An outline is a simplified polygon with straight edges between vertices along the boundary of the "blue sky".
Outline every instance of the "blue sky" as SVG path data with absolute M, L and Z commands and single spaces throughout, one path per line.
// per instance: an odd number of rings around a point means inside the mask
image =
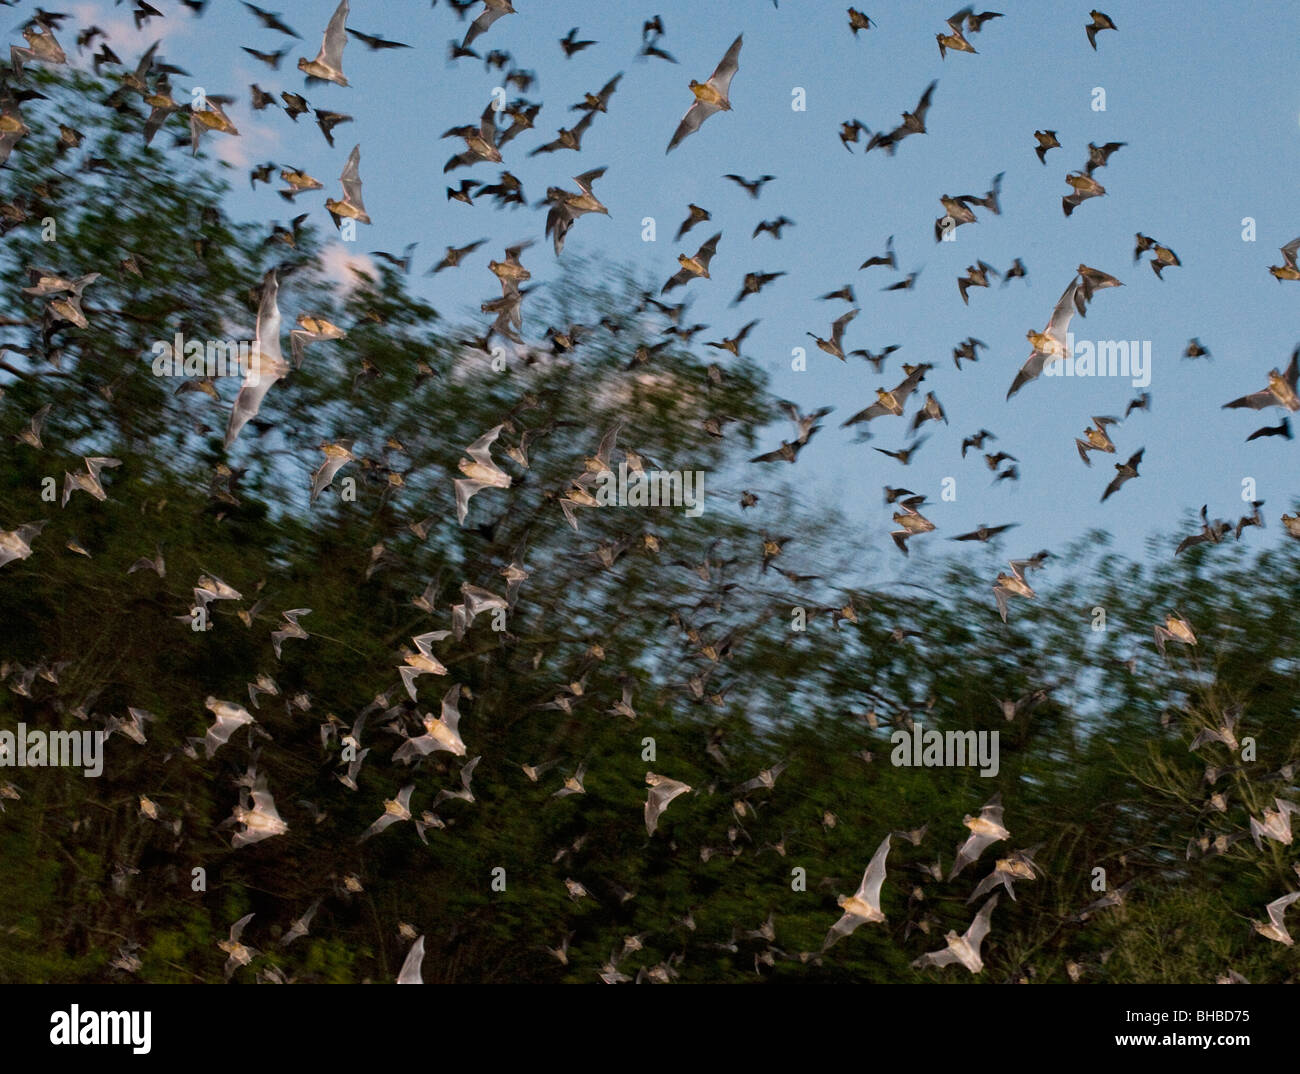
M 1221 411 L 1223 402 L 1260 389 L 1300 341 L 1300 283 L 1278 283 L 1268 273 L 1281 245 L 1300 234 L 1295 178 L 1300 172 L 1300 90 L 1292 71 L 1300 10 L 1285 4 L 1235 6 L 1225 22 L 1218 4 L 1151 1 L 1105 4 L 1120 29 L 1087 45 L 1087 4 L 999 3 L 1004 15 L 970 38 L 980 54 L 940 56 L 935 42 L 954 1 L 858 4 L 878 25 L 854 38 L 842 3 L 817 0 L 611 3 L 517 0 L 518 14 L 500 19 L 475 47 L 505 50 L 540 79 L 526 97 L 544 103 L 535 128 L 504 147 L 505 166 L 521 178 L 530 204 L 580 171 L 607 166 L 595 189 L 612 214 L 577 222 L 561 258 L 595 255 L 644 268 L 660 284 L 715 230 L 723 234 L 711 275 L 668 297 L 692 301 L 684 323 L 709 323 L 697 341 L 733 335 L 748 319 L 761 318 L 744 351 L 772 374 L 773 391 L 807 408 L 836 406 L 792 471 L 754 467 L 744 483 L 758 490 L 794 475 L 813 497 L 842 509 L 859 544 L 894 556 L 881 487 L 900 484 L 927 495 L 938 533 L 913 542 L 913 559 L 959 547 L 940 539 L 984 523 L 1021 522 L 1003 546 L 1009 556 L 1060 547 L 1094 526 L 1113 532 L 1117 551 L 1141 556 L 1150 533 L 1177 529 L 1206 501 L 1214 518 L 1246 514 L 1241 481 L 1254 478 L 1269 527 L 1242 535 L 1254 545 L 1285 540 L 1277 517 L 1297 501 L 1296 442 L 1244 439 L 1283 412 Z M 411 285 L 451 320 L 482 320 L 478 305 L 498 290 L 484 267 L 507 244 L 542 236 L 545 211 L 447 203 L 446 179 L 494 181 L 500 168 L 485 163 L 444 176 L 441 169 L 460 143 L 437 137 L 449 127 L 474 122 L 502 77 L 471 58 L 449 65 L 446 45 L 468 27 L 443 2 L 354 0 L 348 25 L 415 46 L 377 54 L 350 40 L 343 63 L 352 87 L 305 86 L 294 61 L 315 55 L 333 0 L 274 0 L 302 43 L 266 30 L 235 0 L 214 0 L 201 20 L 167 3 L 167 17 L 133 33 L 126 7 L 76 2 L 66 9 L 105 27 L 124 60 L 161 35 L 165 57 L 193 73 L 176 86 L 237 95 L 238 139 L 212 138 L 213 150 L 230 163 L 235 217 L 283 221 L 301 210 L 332 231 L 323 203 L 356 141 L 370 217 L 349 253 L 419 244 Z M 1008 402 L 1003 396 L 1029 351 L 1025 331 L 1041 330 L 1080 261 L 1118 276 L 1126 286 L 1097 294 L 1086 319 L 1072 322 L 1077 338 L 1152 341 L 1151 413 L 1138 412 L 1112 431 L 1119 453 L 1082 465 L 1073 443 L 1094 414 L 1120 415 L 1137 392 L 1125 378 L 1038 379 Z M 901 362 L 935 364 L 922 388 L 935 391 L 949 416 L 907 469 L 870 449 L 904 446 L 909 418 L 872 421 L 869 445 L 838 424 L 902 379 Z M 730 113 L 713 117 L 669 156 L 663 150 L 691 99 L 687 81 L 707 78 L 733 38 L 745 33 Z M 939 80 L 925 135 L 904 140 L 895 156 L 843 149 L 839 123 L 856 117 L 873 130 L 894 127 L 932 79 Z M 901 344 L 882 373 L 820 353 L 805 332 L 823 334 L 848 306 L 816 297 L 851 282 L 862 311 L 846 332 L 846 349 Z M 354 115 L 329 149 L 310 117 L 248 109 L 248 83 L 303 93 L 313 105 Z M 934 243 L 940 195 L 984 194 L 996 172 L 1005 172 L 1000 217 L 983 212 L 950 243 Z M 624 80 L 577 153 L 527 154 L 580 116 L 568 107 L 621 71 Z M 1109 193 L 1063 218 L 1064 175 L 1086 163 L 1088 142 L 1127 142 L 1097 176 Z M 265 185 L 249 193 L 246 168 L 264 160 L 302 167 L 326 185 L 289 206 Z M 997 485 L 976 452 L 961 460 L 961 437 L 984 427 L 998 434 L 994 447 L 1018 456 L 1021 480 Z M 1030 277 L 959 299 L 956 277 L 980 258 L 1002 271 L 1020 256 Z M 1132 254 L 1138 230 L 1173 248 L 1184 263 L 1160 280 Z M 681 62 L 636 60 L 642 21 L 657 12 L 667 28 L 660 44 Z M 1113 465 L 1145 446 L 1140 478 L 1099 504 Z M 490 240 L 457 271 L 422 278 L 447 245 Z M 729 305 L 750 270 L 789 273 L 737 308 Z M 541 240 L 524 258 L 537 283 L 555 278 L 554 253 Z M 954 369 L 950 350 L 969 335 L 989 343 L 978 364 Z M 856 268 L 894 235 L 900 271 Z M 557 41 L 573 25 L 599 44 L 566 60 Z M 689 201 L 709 208 L 714 218 L 673 243 Z M 780 241 L 750 235 L 757 221 L 785 215 L 796 221 Z M 721 176 L 774 174 L 757 202 Z M 1033 152 L 1035 128 L 1056 129 L 1062 145 L 1041 165 Z M 277 74 L 239 50 L 293 47 Z M 792 432 L 776 414 L 759 441 L 765 451 Z M 881 288 L 913 270 L 922 272 L 912 292 L 882 293 Z M 1192 336 L 1211 349 L 1213 362 L 1180 360 Z M 791 349 L 808 347 L 808 372 L 791 372 Z M 939 501 L 943 478 L 957 478 L 956 502 Z M 642 242 L 643 218 L 656 218 L 658 241 Z M 1242 241 L 1244 217 L 1256 221 L 1257 242 Z M 794 88 L 806 91 L 806 111 L 791 110 Z M 1106 111 L 1093 110 L 1094 87 L 1106 90 Z

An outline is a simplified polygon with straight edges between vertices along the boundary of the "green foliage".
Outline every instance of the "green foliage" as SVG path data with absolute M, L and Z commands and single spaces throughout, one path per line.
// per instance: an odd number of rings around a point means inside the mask
M 1004 627 L 988 591 L 998 554 L 932 564 L 931 587 L 896 581 L 896 553 L 878 534 L 844 540 L 841 520 L 788 498 L 744 460 L 774 408 L 761 369 L 740 359 L 716 371 L 684 345 L 636 358 L 663 333 L 635 278 L 576 263 L 567 286 L 528 299 L 527 325 L 592 325 L 574 352 L 517 350 L 504 373 L 388 270 L 342 290 L 326 277 L 310 227 L 291 251 L 222 213 L 223 186 L 206 169 L 139 146 L 138 119 L 90 112 L 81 124 L 96 170 L 71 182 L 42 122 L 3 171 L 4 198 L 29 197 L 28 218 L 0 246 L 7 310 L 19 333 L 4 360 L 3 431 L 15 434 L 45 402 L 52 408 L 41 451 L 6 437 L 0 449 L 0 530 L 46 517 L 31 557 L 0 568 L 4 674 L 0 728 L 99 729 L 131 707 L 154 713 L 144 746 L 114 733 L 100 779 L 61 769 L 4 769 L 21 798 L 0 800 L 0 981 L 124 980 L 113 954 L 135 942 L 144 981 L 220 981 L 229 925 L 254 912 L 243 941 L 261 952 L 237 980 L 271 967 L 298 981 L 391 981 L 409 947 L 399 923 L 426 935 L 425 981 L 587 981 L 615 952 L 625 973 L 669 962 L 682 981 L 970 981 L 963 969 L 917 973 L 910 962 L 971 922 L 970 891 L 1004 852 L 1035 847 L 1041 874 L 996 907 L 982 980 L 1062 981 L 1075 964 L 1089 981 L 1206 981 L 1231 967 L 1255 982 L 1295 979 L 1295 951 L 1255 936 L 1246 920 L 1295 884 L 1292 848 L 1240 838 L 1217 857 L 1187 850 L 1196 837 L 1241 834 L 1277 794 L 1293 794 L 1300 632 L 1290 606 L 1300 578 L 1299 545 L 1258 555 L 1207 546 L 1155 568 L 1117 560 L 1095 536 L 1050 561 L 1037 602 L 1018 602 Z M 314 345 L 228 452 L 220 448 L 234 381 L 218 381 L 223 403 L 150 374 L 152 341 L 251 333 L 263 273 L 276 266 L 285 321 L 306 312 L 346 327 L 347 340 Z M 566 524 L 557 500 L 616 422 L 619 439 L 659 468 L 707 471 L 706 512 L 577 509 L 578 532 Z M 447 800 L 425 846 L 406 822 L 360 844 L 358 837 L 408 781 L 416 817 L 460 782 L 461 760 L 438 752 L 408 768 L 390 756 L 457 682 L 476 801 Z M 434 649 L 450 675 L 417 679 L 419 705 L 409 704 L 395 673 L 413 636 L 444 628 L 463 582 L 503 593 L 502 568 L 518 560 L 531 571 L 501 632 L 484 617 Z M 889 733 L 911 722 L 1001 734 L 1000 774 L 891 766 Z M 510 490 L 483 490 L 459 527 L 452 487 L 465 446 L 504 423 L 496 453 L 539 430 Z M 887 919 L 815 954 L 882 837 L 929 824 L 920 847 L 895 837 L 882 899 Z M 45 264 L 61 273 L 104 272 L 84 297 L 91 328 L 45 332 L 23 270 Z M 947 875 L 962 822 L 998 790 L 1012 836 L 951 882 L 934 882 L 919 867 L 940 861 Z M 250 766 L 266 777 L 289 832 L 232 850 L 229 820 Z M 257 674 L 279 685 L 212 760 L 190 745 L 210 725 L 206 696 L 243 703 Z M 97 453 L 123 460 L 105 475 L 106 502 L 76 493 L 66 507 L 41 501 L 40 486 Z M 354 439 L 356 500 L 308 493 L 322 440 Z M 1259 760 L 1238 764 L 1223 745 L 1187 746 L 1237 704 Z M 691 784 L 648 838 L 642 820 L 647 769 Z M 191 630 L 194 585 L 206 573 L 234 585 L 242 599 L 211 604 L 212 631 Z M 1197 627 L 1199 645 L 1156 656 L 1150 630 L 1174 607 Z M 367 709 L 357 791 L 341 784 L 340 738 Z M 1113 889 L 1132 880 L 1124 905 L 1079 918 L 1099 866 Z M 27 106 L 34 117 L 101 88 L 37 75 L 51 101 Z M 282 610 L 296 608 L 311 637 L 271 648 Z M 736 795 L 736 786 L 782 759 L 789 764 L 772 789 Z M 281 950 L 275 941 L 319 897 L 310 935 Z M 1042 687 L 1047 700 L 1008 722 L 997 704 Z M 793 536 L 770 570 L 760 567 L 763 533 Z M 555 799 L 554 790 L 584 762 L 586 794 Z M 161 548 L 167 575 L 127 569 Z M 758 509 L 737 507 L 743 487 L 764 489 Z M 629 685 L 636 720 L 610 712 Z M 39 220 L 57 218 L 58 243 L 41 243 Z M 546 953 L 573 932 L 567 966 Z M 774 914 L 775 943 L 748 936 Z M 435 616 L 411 604 L 432 583 Z M 642 951 L 621 957 L 625 937 L 644 934 Z M 571 900 L 564 879 L 579 879 L 591 897 Z M 1106 609 L 1107 631 L 1090 629 L 1094 607 Z M 537 783 L 520 768 L 555 761 Z M 808 611 L 807 630 L 790 629 L 795 607 Z M 1226 813 L 1206 806 L 1213 790 L 1226 793 Z M 806 870 L 807 891 L 792 891 L 793 869 Z M 142 254 L 142 278 L 117 266 Z M 857 623 L 830 615 L 852 601 Z M 1229 770 L 1207 787 L 1206 763 Z M 719 439 L 704 422 L 732 418 Z

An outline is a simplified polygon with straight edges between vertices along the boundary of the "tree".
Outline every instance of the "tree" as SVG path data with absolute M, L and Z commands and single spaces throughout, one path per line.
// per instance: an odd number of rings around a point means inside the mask
M 141 115 L 94 108 L 106 86 L 32 73 L 48 99 L 25 104 L 30 129 L 3 174 L 9 204 L 26 199 L 27 220 L 7 232 L 2 261 L 13 341 L 3 365 L 8 434 L 50 405 L 40 447 L 4 440 L 0 529 L 48 518 L 30 557 L 0 567 L 0 614 L 6 626 L 0 727 L 111 730 L 101 778 L 65 769 L 6 769 L 0 876 L 14 896 L 0 911 L 0 976 L 7 980 L 220 980 L 229 925 L 254 912 L 243 941 L 262 952 L 242 973 L 325 981 L 392 980 L 415 934 L 425 935 L 425 981 L 593 980 L 602 964 L 684 980 L 959 980 L 964 970 L 916 972 L 909 963 L 974 916 L 967 896 L 1006 851 L 1036 847 L 1038 875 L 997 906 L 983 979 L 1102 980 L 1207 980 L 1231 967 L 1254 981 L 1294 976 L 1290 954 L 1241 923 L 1292 883 L 1290 847 L 1242 838 L 1207 856 L 1196 841 L 1243 834 L 1275 795 L 1294 794 L 1296 629 L 1287 600 L 1300 576 L 1296 547 L 1252 557 L 1238 548 L 1204 547 L 1155 570 L 1108 556 L 1100 534 L 1047 561 L 1047 583 L 1002 625 L 987 589 L 1000 557 L 937 562 L 924 583 L 893 580 L 900 558 L 882 534 L 843 540 L 844 524 L 744 461 L 776 408 L 754 363 L 700 358 L 631 273 L 575 262 L 567 285 L 527 298 L 520 341 L 447 324 L 388 267 L 341 290 L 327 276 L 314 228 L 300 226 L 292 247 L 226 217 L 211 164 L 140 146 Z M 286 326 L 300 313 L 344 327 L 345 339 L 315 343 L 226 451 L 222 444 L 236 380 L 213 380 L 219 399 L 151 371 L 154 343 L 250 336 L 267 272 L 274 272 Z M 612 467 L 631 449 L 648 469 L 705 473 L 705 509 L 569 506 L 562 503 L 613 429 Z M 913 726 L 1000 735 L 999 773 L 891 765 L 891 733 Z M 894 838 L 881 902 L 887 918 L 820 952 L 826 932 L 884 835 L 928 827 L 919 845 Z M 921 871 L 938 860 L 946 879 L 962 823 L 1000 790 L 1011 836 L 949 882 Z M 42 300 L 21 293 L 29 265 L 100 277 L 83 292 L 88 329 L 47 321 Z M 491 452 L 512 483 L 476 493 L 460 526 L 454 487 L 467 446 L 500 425 Z M 454 684 L 466 753 L 434 752 L 406 764 L 394 754 L 426 729 Z M 235 848 L 231 820 L 248 791 L 266 787 L 288 832 Z M 43 479 L 79 469 L 86 454 L 122 460 L 102 473 L 107 499 L 42 500 Z M 246 706 L 255 719 L 208 757 L 206 697 Z M 1149 632 L 1174 607 L 1197 627 L 1199 645 L 1156 655 Z M 417 636 L 449 630 L 428 647 L 447 672 L 417 677 L 413 703 L 398 677 Z M 1256 759 L 1217 743 L 1187 748 L 1237 704 Z M 646 834 L 647 771 L 691 785 Z M 56 147 L 54 116 L 75 114 L 84 137 L 79 172 Z M 353 456 L 313 500 L 321 444 L 342 441 Z M 412 819 L 358 840 L 409 783 Z M 1125 904 L 1088 913 L 1099 867 Z M 283 949 L 275 941 L 319 898 L 308 936 Z M 452 608 L 489 603 L 460 630 Z M 240 596 L 202 600 L 219 578 Z M 770 787 L 738 788 L 784 763 Z M 161 550 L 166 572 L 131 568 Z M 127 944 L 138 944 L 139 970 L 119 964 Z M 583 794 L 555 795 L 582 768 Z M 54 218 L 58 242 L 41 241 L 44 218 Z M 571 933 L 566 963 L 547 953 Z M 1006 718 L 998 700 L 1030 701 Z M 1207 762 L 1226 771 L 1206 786 Z

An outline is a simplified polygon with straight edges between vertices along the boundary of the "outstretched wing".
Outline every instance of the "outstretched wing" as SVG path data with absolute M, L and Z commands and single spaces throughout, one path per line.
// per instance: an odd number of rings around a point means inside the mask
M 984 805 L 981 810 L 981 817 L 1001 826 L 1003 819 L 1003 806 L 999 792 Z M 1031 561 L 1016 561 L 1012 564 L 1014 569 L 1017 563 L 1022 565 Z M 1017 575 L 1023 578 L 1018 570 Z
M 1300 898 L 1300 890 L 1282 897 L 1267 905 L 1266 910 L 1272 924 L 1277 928 L 1285 932 L 1283 918 L 1286 910 Z
M 1107 498 L 1117 491 L 1128 478 L 1125 474 L 1118 474 L 1108 485 L 1104 491 L 1101 502 L 1105 502 Z
M 652 836 L 657 828 L 658 819 L 671 799 L 669 792 L 664 787 L 652 787 L 649 791 L 647 801 L 645 805 L 645 822 L 648 835 Z
M 949 882 L 968 865 L 976 861 L 987 847 L 997 840 L 993 836 L 972 832 L 965 842 L 959 847 L 953 868 L 948 878 Z M 1005 606 L 1005 598 L 999 601 L 1000 608 Z
M 937 80 L 931 82 L 926 89 L 920 99 L 914 113 L 917 119 L 924 123 L 925 117 L 931 105 L 934 92 L 937 85 Z M 890 249 L 892 249 L 892 235 L 891 238 L 891 244 Z
M 358 842 L 363 842 L 383 831 L 388 827 L 397 822 L 400 818 L 392 814 L 385 812 L 359 837 Z
M 886 875 L 886 858 L 890 848 L 890 837 L 888 834 L 878 847 L 865 872 L 856 897 L 879 909 L 881 889 Z
M 1260 838 L 1261 835 L 1269 836 L 1268 828 L 1253 816 L 1249 818 L 1249 825 L 1250 835 L 1257 847 L 1262 849 L 1262 844 Z
M 255 913 L 251 913 L 236 921 L 232 926 L 228 937 L 233 944 L 239 942 L 245 928 L 255 915 Z
M 661 291 L 661 294 L 683 285 L 693 278 L 694 274 L 687 269 L 682 268 L 667 281 Z
M 1001 883 L 1005 886 L 1014 899 L 1015 897 L 1007 876 L 999 869 L 995 867 L 994 871 L 980 882 L 966 901 L 968 904 L 995 888 Z
M 453 735 L 458 734 L 458 727 L 460 716 L 458 705 L 461 688 L 459 684 L 453 684 L 444 696 L 441 703 L 441 721 L 444 725 Z
M 1293 391 L 1297 389 L 1297 384 L 1300 379 L 1300 345 L 1293 352 L 1287 368 L 1283 374 L 1283 378 Z
M 321 50 L 316 62 L 322 62 L 335 71 L 341 71 L 343 50 L 347 40 L 345 26 L 349 11 L 349 0 L 342 0 L 332 17 L 325 31 Z
M 696 100 L 684 114 L 665 152 L 669 152 L 688 136 L 698 131 L 703 122 L 720 109 L 714 105 Z
M 277 822 L 282 822 L 273 798 L 263 781 L 258 781 L 262 784 L 252 791 L 251 795 L 255 812 Z
M 723 97 L 728 97 L 731 82 L 738 70 L 738 59 L 743 41 L 743 34 L 736 38 L 713 73 L 708 81 L 714 86 Z
M 858 927 L 865 922 L 865 919 L 850 912 L 845 912 L 841 917 L 830 929 L 824 941 L 822 949 L 824 951 L 844 936 L 850 935 Z
M 1277 400 L 1270 390 L 1266 390 L 1244 396 L 1225 404 L 1222 408 L 1247 408 L 1258 410 L 1277 404 Z
M 606 171 L 606 167 L 601 167 L 586 172 L 574 178 L 580 189 L 585 194 L 592 195 L 592 184 L 595 180 L 600 178 Z
M 280 336 L 281 318 L 277 303 L 278 281 L 273 268 L 267 274 L 264 281 L 257 322 L 257 338 L 247 374 L 234 403 L 223 446 L 228 449 L 244 425 L 258 413 L 262 400 L 272 384 L 287 373 L 287 365 L 282 355 Z
M 504 425 L 498 425 L 483 435 L 466 449 L 466 453 L 475 461 L 485 466 L 495 467 L 495 463 L 490 454 L 490 448 L 502 431 Z
M 1055 307 L 1045 332 L 1054 339 L 1060 342 L 1064 343 L 1069 323 L 1076 311 L 1075 302 L 1075 297 L 1079 287 L 1077 280 L 1072 280 Z
M 956 954 L 950 949 L 946 948 L 939 951 L 925 954 L 912 963 L 913 968 L 944 967 L 960 960 Z
M 852 416 L 843 423 L 841 427 L 845 427 L 865 421 L 869 421 L 875 418 L 892 412 L 888 410 L 880 402 L 875 402 L 863 410 Z
M 1049 356 L 1043 352 L 1035 350 L 1019 371 L 1005 398 L 1009 399 L 1021 389 L 1024 385 L 1040 376 Z
M 424 936 L 420 935 L 415 941 L 407 954 L 396 982 L 398 984 L 423 984 L 421 973 L 421 969 L 424 958 Z
M 1007 596 L 1004 590 L 999 585 L 995 585 L 993 589 L 999 612 L 1003 623 L 1007 622 L 1007 617 L 1009 608 Z
M 970 946 L 978 953 L 981 944 L 990 930 L 991 915 L 999 899 L 999 894 L 995 893 L 982 907 L 971 924 L 964 937 Z
M 913 371 L 892 393 L 901 406 L 915 390 L 924 377 L 926 371 L 924 366 Z
M 466 49 L 480 36 L 488 30 L 497 20 L 511 12 L 488 3 L 485 8 L 470 26 L 460 48 Z
M 357 143 L 349 156 L 340 177 L 345 196 L 345 200 L 360 211 L 365 212 L 362 197 L 362 184 L 359 174 L 360 149 Z
M 852 309 L 834 322 L 832 326 L 832 339 L 838 343 L 842 338 L 846 326 L 860 313 L 860 309 Z
M 722 234 L 719 232 L 714 235 L 702 245 L 696 253 L 696 258 L 707 270 L 715 253 Z

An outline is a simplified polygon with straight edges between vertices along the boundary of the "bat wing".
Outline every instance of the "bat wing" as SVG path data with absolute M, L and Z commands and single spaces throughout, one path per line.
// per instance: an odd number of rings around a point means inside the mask
M 994 894 L 983 906 L 976 915 L 964 938 L 977 953 L 980 946 L 990 930 L 991 915 L 999 899 L 999 894 Z
M 1007 617 L 1009 608 L 1007 595 L 1001 587 L 995 585 L 993 589 L 999 612 L 1003 622 L 1007 622 Z
M 1035 379 L 1041 374 L 1049 356 L 1043 352 L 1035 350 L 1021 368 L 1007 394 L 1006 398 L 1009 399 L 1015 394 L 1027 383 Z
M 264 787 L 252 791 L 252 797 L 255 811 L 276 821 L 282 821 L 270 792 Z
M 46 524 L 45 520 L 21 525 L 14 532 L 18 539 L 24 543 L 29 545 L 32 540 L 39 535 Z
M 984 850 L 996 840 L 992 837 L 973 832 L 959 848 L 953 868 L 948 877 L 949 882 L 968 865 L 977 860 Z
M 1104 502 L 1108 497 L 1117 491 L 1128 478 L 1123 474 L 1119 474 L 1107 485 L 1100 502 Z
M 981 810 L 981 816 L 985 819 L 989 820 L 996 824 L 1001 825 L 1003 817 L 1003 807 L 1000 794 L 993 797 Z
M 475 461 L 486 466 L 495 466 L 495 462 L 491 457 L 489 449 L 501 433 L 503 426 L 498 425 L 483 435 L 466 449 L 466 453 Z
M 888 834 L 878 847 L 867 868 L 857 894 L 857 898 L 862 899 L 870 905 L 879 908 L 881 890 L 886 874 L 886 858 L 890 849 L 890 837 Z
M 431 736 L 426 734 L 415 738 L 408 739 L 393 753 L 393 759 L 409 764 L 413 758 L 427 755 L 435 750 L 435 743 Z
M 1282 897 L 1267 905 L 1266 910 L 1273 925 L 1284 932 L 1283 919 L 1286 909 L 1300 898 L 1300 890 Z
M 320 492 L 331 484 L 335 475 L 350 460 L 346 458 L 333 458 L 326 460 L 313 476 L 311 491 L 311 499 L 314 503 Z
M 362 199 L 362 185 L 359 174 L 360 149 L 358 143 L 351 152 L 346 162 L 340 177 L 346 200 L 360 210 L 364 211 Z
M 1011 888 L 1004 874 L 996 869 L 979 883 L 967 900 L 969 903 L 997 887 L 999 883 L 1004 884 L 1010 893 Z
M 593 169 L 575 177 L 574 180 L 578 185 L 581 191 L 592 196 L 592 183 L 604 175 L 606 168 L 601 166 L 601 168 Z
M 611 78 L 599 92 L 598 97 L 602 103 L 607 103 L 612 96 L 618 85 L 622 77 L 622 72 Z
M 944 967 L 960 960 L 957 955 L 948 948 L 939 951 L 925 954 L 912 963 L 913 968 Z
M 245 928 L 255 915 L 255 913 L 251 913 L 236 921 L 230 929 L 229 938 L 232 943 L 238 943 Z
M 416 940 L 408 952 L 396 982 L 398 984 L 422 984 L 421 969 L 424 958 L 424 938 L 422 934 Z M 480 15 L 480 21 L 485 17 Z M 485 16 L 491 13 L 485 12 Z
M 508 12 L 488 6 L 473 22 L 467 32 L 461 46 L 462 49 L 468 48 L 475 40 L 483 34 L 501 17 Z
M 948 19 L 947 23 L 951 31 L 955 34 L 960 34 L 965 20 L 973 13 L 973 7 L 968 6 L 960 10 Z
M 363 842 L 385 830 L 400 818 L 386 812 L 374 822 L 358 840 L 358 842 Z
M 623 424 L 619 421 L 603 435 L 598 447 L 596 458 L 602 461 L 608 462 L 615 446 L 618 434 Z
M 425 656 L 432 657 L 431 644 L 444 640 L 451 635 L 452 631 L 439 630 L 412 637 L 420 653 Z
M 717 106 L 696 100 L 684 115 L 677 128 L 665 152 L 669 152 L 688 136 L 698 131 L 704 121 L 719 110 Z
M 714 255 L 721 237 L 721 232 L 714 235 L 702 245 L 697 252 L 696 259 L 707 269 Z
M 1283 375 L 1284 379 L 1293 391 L 1296 389 L 1298 380 L 1300 380 L 1300 347 L 1297 347 L 1293 352 L 1289 363 Z
M 692 278 L 694 274 L 684 268 L 673 275 L 665 284 L 661 293 L 665 293 L 688 282 Z
M 1055 307 L 1047 328 L 1047 334 L 1060 342 L 1064 342 L 1069 323 L 1076 311 L 1075 299 L 1079 286 L 1077 280 L 1072 280 Z
M 325 31 L 320 55 L 317 59 L 336 71 L 342 71 L 342 55 L 347 40 L 345 26 L 349 11 L 349 0 L 342 0 L 332 17 Z
M 743 42 L 743 34 L 736 38 L 711 76 L 709 82 L 724 98 L 728 96 L 731 82 L 739 67 L 738 59 Z
M 1225 404 L 1221 408 L 1248 408 L 1256 410 L 1262 409 L 1276 404 L 1276 399 L 1270 390 L 1259 392 L 1244 396 Z
M 878 401 L 844 423 L 846 426 L 861 421 L 870 421 L 877 417 L 893 413 Z
M 669 798 L 662 787 L 654 787 L 650 789 L 645 807 L 645 821 L 648 835 L 653 836 L 656 829 L 658 819 L 666 807 Z
M 274 269 L 268 272 L 264 281 L 257 322 L 257 336 L 252 363 L 235 401 L 227 431 L 224 446 L 228 449 L 244 425 L 259 412 L 262 400 L 272 384 L 288 371 L 282 354 L 280 336 L 281 318 L 277 303 L 278 283 Z
M 892 393 L 897 401 L 902 404 L 911 396 L 925 376 L 925 368 L 919 368 L 907 377 Z
M 931 82 L 919 100 L 914 113 L 917 119 L 924 123 L 925 117 L 931 105 L 934 92 L 937 85 L 937 80 Z
M 849 935 L 864 923 L 865 919 L 846 911 L 841 917 L 829 930 L 823 944 L 823 951 L 830 947 L 842 937 Z
M 461 687 L 454 683 L 444 696 L 441 703 L 441 721 L 444 725 L 453 735 L 458 734 L 458 727 L 460 716 L 458 705 Z

